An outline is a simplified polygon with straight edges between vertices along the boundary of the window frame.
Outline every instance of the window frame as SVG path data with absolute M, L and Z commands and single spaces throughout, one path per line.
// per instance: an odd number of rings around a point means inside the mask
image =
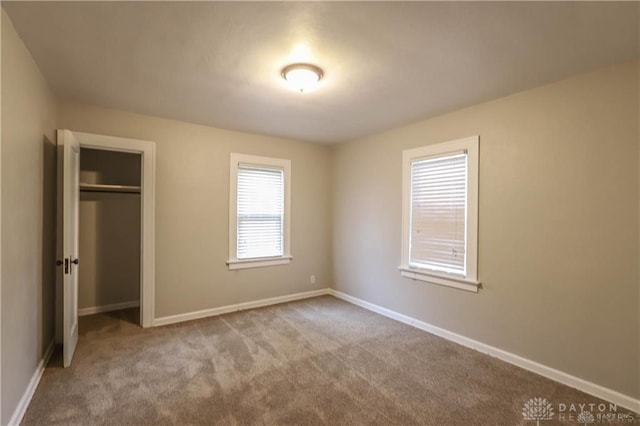
M 290 216 L 291 160 L 285 159 L 235 153 L 230 153 L 229 204 L 229 248 L 227 264 L 230 270 L 281 265 L 290 263 L 292 259 L 290 248 Z M 240 164 L 250 165 L 260 167 L 282 169 L 284 179 L 284 187 L 283 254 L 279 256 L 242 259 L 237 259 L 237 199 L 238 169 Z
M 477 274 L 478 256 L 478 193 L 479 171 L 479 135 L 455 140 L 416 148 L 403 151 L 402 168 L 402 231 L 401 264 L 399 268 L 402 276 L 413 279 L 470 291 L 477 292 L 480 285 Z M 465 223 L 466 227 L 466 248 L 465 252 L 466 260 L 466 275 L 462 275 L 409 266 L 410 257 L 411 207 L 411 166 L 412 162 L 430 157 L 440 157 L 460 151 L 467 151 L 467 203 Z

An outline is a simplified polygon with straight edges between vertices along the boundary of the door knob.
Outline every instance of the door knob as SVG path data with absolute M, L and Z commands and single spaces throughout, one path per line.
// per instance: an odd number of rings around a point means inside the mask
M 63 261 L 59 259 L 57 260 L 56 260 L 55 264 L 57 265 L 55 266 L 59 266 L 63 265 Z
M 79 264 L 79 260 L 78 258 L 72 259 L 74 258 L 69 258 L 70 264 L 70 269 L 69 267 L 70 273 L 72 273 L 73 267 L 73 265 L 77 265 Z

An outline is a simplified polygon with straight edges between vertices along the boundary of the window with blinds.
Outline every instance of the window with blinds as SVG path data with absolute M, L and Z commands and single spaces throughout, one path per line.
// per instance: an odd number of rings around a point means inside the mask
M 263 258 L 267 257 L 282 256 L 284 252 L 284 173 L 282 169 L 239 164 L 237 171 L 237 259 Z
M 479 166 L 479 136 L 472 136 L 467 138 L 405 150 L 402 154 L 402 244 L 400 272 L 405 277 L 460 289 L 477 292 L 480 284 L 477 278 L 478 243 L 478 188 Z
M 231 153 L 230 158 L 229 219 L 229 256 L 226 262 L 230 270 L 271 266 L 289 264 L 292 259 L 290 248 L 290 213 L 291 181 L 291 161 L 287 159 L 267 157 L 236 153 Z
M 465 263 L 466 243 L 467 166 L 467 152 L 460 152 L 451 154 L 416 160 L 411 162 L 410 239 L 409 267 L 425 268 L 455 274 L 466 275 Z

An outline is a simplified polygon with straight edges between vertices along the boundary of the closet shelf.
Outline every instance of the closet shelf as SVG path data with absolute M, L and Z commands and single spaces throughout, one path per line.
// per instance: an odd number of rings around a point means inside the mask
M 141 186 L 119 185 L 96 184 L 84 183 L 80 183 L 80 191 L 93 192 L 98 192 L 121 193 L 141 193 Z

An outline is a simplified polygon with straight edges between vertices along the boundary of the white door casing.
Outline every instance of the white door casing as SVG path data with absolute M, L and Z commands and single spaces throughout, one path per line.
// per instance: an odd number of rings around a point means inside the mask
M 142 158 L 141 183 L 141 234 L 140 319 L 140 326 L 145 327 L 152 327 L 155 314 L 155 185 L 155 167 L 156 144 L 150 141 L 78 132 L 72 131 L 81 148 L 86 148 L 140 154 Z

